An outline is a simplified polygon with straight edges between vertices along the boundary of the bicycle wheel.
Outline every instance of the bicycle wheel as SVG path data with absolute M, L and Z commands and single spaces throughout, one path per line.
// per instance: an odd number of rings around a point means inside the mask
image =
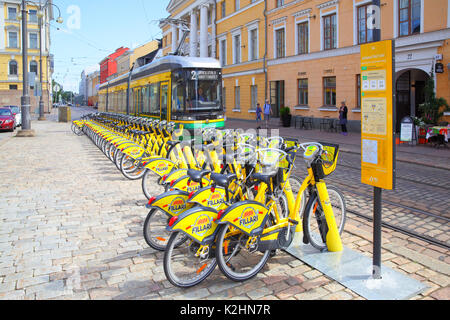
M 271 252 L 268 250 L 263 253 L 257 250 L 257 248 L 250 248 L 246 245 L 250 237 L 239 231 L 231 233 L 229 232 L 232 227 L 227 224 L 221 226 L 216 239 L 216 258 L 220 269 L 226 277 L 236 282 L 240 282 L 248 280 L 256 276 L 265 265 L 269 257 Z
M 169 220 L 168 216 L 164 212 L 156 208 L 152 208 L 145 219 L 143 232 L 146 243 L 151 247 L 156 250 L 161 251 L 165 251 L 171 233 L 166 230 Z
M 178 231 L 172 233 L 168 242 L 163 261 L 165 274 L 170 283 L 178 287 L 187 288 L 197 285 L 207 278 L 214 270 L 217 264 L 214 251 L 210 246 L 204 249 L 206 250 L 200 254 L 199 250 L 201 248 L 199 244 L 187 238 L 187 236 L 183 233 Z
M 144 175 L 146 171 L 146 168 L 137 166 L 137 162 L 133 159 L 125 154 L 124 154 L 121 160 L 121 171 L 124 176 L 128 179 L 131 180 L 136 180 L 141 179 Z
M 317 194 L 314 194 L 308 203 L 305 210 L 305 215 L 303 221 L 305 234 L 310 244 L 317 249 L 322 250 L 327 249 L 326 236 L 328 232 L 328 228 L 325 216 L 319 200 Z M 345 226 L 346 218 L 346 206 L 345 199 L 341 192 L 335 187 L 331 186 L 327 186 L 328 191 L 339 234 L 342 234 Z

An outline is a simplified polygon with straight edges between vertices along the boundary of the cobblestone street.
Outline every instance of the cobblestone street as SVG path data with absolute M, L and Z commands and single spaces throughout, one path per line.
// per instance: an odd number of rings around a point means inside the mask
M 353 292 L 284 252 L 278 252 L 257 277 L 244 283 L 230 282 L 217 268 L 207 280 L 198 286 L 187 290 L 175 288 L 166 280 L 163 269 L 163 254 L 148 247 L 143 239 L 142 228 L 147 211 L 140 181 L 128 181 L 86 136 L 78 137 L 71 132 L 70 124 L 54 122 L 54 115 L 44 122 L 33 121 L 32 125 L 37 137 L 26 139 L 6 137 L 0 141 L 2 148 L 8 151 L 0 154 L 0 192 L 2 200 L 0 206 L 0 299 L 205 299 L 216 300 L 233 299 L 292 299 L 305 300 L 314 299 L 337 300 L 363 299 Z M 424 283 L 430 288 L 412 299 L 450 299 L 450 258 L 448 250 L 393 230 L 383 228 L 383 264 Z M 372 223 L 363 218 L 350 214 L 343 237 L 345 245 L 370 257 L 372 250 Z M 417 207 L 433 210 L 436 214 L 448 216 L 448 192 L 436 186 L 425 186 L 432 196 L 418 202 Z M 349 208 L 370 214 L 372 206 L 370 199 L 346 193 Z M 429 184 L 441 185 L 448 182 L 448 171 L 433 171 L 424 167 L 416 169 L 430 176 Z M 397 196 L 404 196 L 412 203 L 419 196 L 408 185 L 411 181 L 400 185 L 397 195 L 387 193 L 386 199 L 393 200 Z M 336 179 L 359 182 L 356 169 L 351 174 L 338 167 Z M 448 222 L 430 226 L 434 229 L 447 228 L 442 233 L 442 242 L 448 242 Z M 352 154 L 343 153 L 342 165 L 353 166 L 356 160 Z M 74 119 L 89 110 L 73 110 Z M 398 208 L 386 207 L 386 216 Z M 161 190 L 155 183 L 155 196 Z M 404 177 L 414 180 L 414 175 Z

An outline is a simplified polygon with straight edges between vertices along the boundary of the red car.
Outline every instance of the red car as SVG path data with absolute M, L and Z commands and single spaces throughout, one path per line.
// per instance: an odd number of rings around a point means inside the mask
M 11 132 L 13 132 L 15 128 L 15 117 L 12 112 L 10 108 L 0 108 L 0 131 L 3 130 L 7 130 Z

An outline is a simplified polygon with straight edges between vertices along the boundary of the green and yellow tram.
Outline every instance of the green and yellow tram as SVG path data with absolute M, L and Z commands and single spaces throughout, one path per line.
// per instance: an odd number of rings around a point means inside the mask
M 182 125 L 186 129 L 190 130 L 209 127 L 224 128 L 225 124 L 224 110 L 222 99 L 222 75 L 220 63 L 216 59 L 178 56 L 166 56 L 155 60 L 149 64 L 135 69 L 128 73 L 103 84 L 99 87 L 99 111 L 104 112 L 120 113 L 144 117 L 148 117 L 175 122 L 178 126 Z

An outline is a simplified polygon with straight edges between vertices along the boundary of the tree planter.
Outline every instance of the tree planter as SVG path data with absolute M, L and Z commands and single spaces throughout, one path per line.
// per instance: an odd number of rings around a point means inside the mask
M 283 126 L 284 127 L 291 127 L 292 115 L 290 114 L 286 114 L 288 115 L 283 115 L 281 118 Z

